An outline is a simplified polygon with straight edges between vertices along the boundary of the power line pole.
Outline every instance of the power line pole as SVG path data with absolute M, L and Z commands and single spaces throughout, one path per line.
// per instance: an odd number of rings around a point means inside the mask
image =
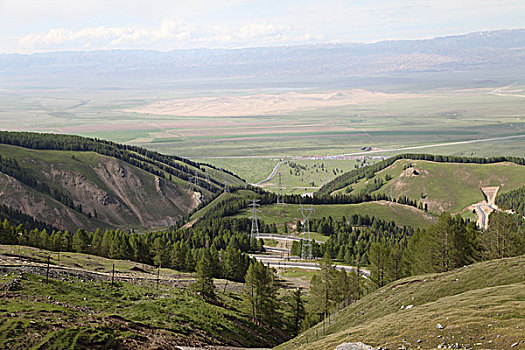
M 189 180 L 189 191 L 191 191 L 192 192 L 197 190 L 198 180 L 198 174 L 196 169 L 194 169 L 193 175 L 190 175 Z
M 251 232 L 250 237 L 250 243 L 252 243 L 254 239 L 258 240 L 259 238 L 259 228 L 258 223 L 257 214 L 260 210 L 257 209 L 260 205 L 257 203 L 261 201 L 257 199 L 252 199 L 250 204 L 251 208 L 250 210 L 252 214 Z M 256 247 L 251 247 L 254 248 Z
M 278 172 L 278 182 L 279 180 L 278 189 L 277 204 L 284 204 L 283 190 L 282 181 L 282 176 L 281 172 Z
M 302 244 L 301 259 L 312 259 L 312 243 L 310 233 L 310 225 L 309 220 L 315 210 L 313 207 L 305 208 L 301 205 L 300 207 L 300 211 L 303 217 L 304 221 L 304 234 L 305 238 L 303 239 Z
M 229 179 L 227 175 L 225 173 L 224 176 L 224 192 L 226 193 L 230 192 Z

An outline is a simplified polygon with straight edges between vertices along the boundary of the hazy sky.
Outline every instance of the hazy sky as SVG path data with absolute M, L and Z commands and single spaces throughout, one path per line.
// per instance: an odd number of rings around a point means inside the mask
M 0 0 L 0 52 L 28 52 L 58 50 L 82 50 L 124 48 L 134 48 L 168 50 L 182 48 L 209 47 L 236 47 L 305 44 L 331 42 L 368 42 L 393 39 L 424 38 L 488 30 L 525 28 L 525 0 L 395 0 L 257 0 L 145 0 Z

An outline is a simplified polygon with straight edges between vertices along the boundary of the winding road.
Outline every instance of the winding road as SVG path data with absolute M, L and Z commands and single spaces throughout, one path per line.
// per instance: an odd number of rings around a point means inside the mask
M 279 162 L 278 162 L 269 176 L 265 179 L 259 182 L 253 184 L 254 186 L 258 186 L 271 180 L 272 180 L 275 175 L 280 167 L 282 163 L 281 161 Z

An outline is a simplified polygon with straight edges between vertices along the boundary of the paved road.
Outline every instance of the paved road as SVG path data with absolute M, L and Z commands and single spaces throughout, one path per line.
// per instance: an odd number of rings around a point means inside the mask
M 476 212 L 479 213 L 481 221 L 479 226 L 485 230 L 489 229 L 488 228 L 488 216 L 484 210 L 483 211 L 484 206 L 486 208 L 493 209 L 491 210 L 495 211 L 499 209 L 497 208 L 491 204 L 477 204 L 473 206 L 476 208 Z
M 260 233 L 259 238 L 266 239 L 280 240 L 289 241 L 299 241 L 304 238 L 302 238 L 293 236 L 287 236 L 276 234 L 261 234 Z M 314 241 L 321 244 L 325 242 L 318 241 L 314 239 L 312 240 Z
M 267 182 L 273 179 L 273 178 L 277 172 L 280 167 L 282 163 L 281 161 L 279 162 L 278 162 L 274 168 L 271 173 L 266 179 L 259 182 L 252 184 L 256 186 L 257 186 Z
M 391 152 L 438 147 L 473 143 L 494 141 L 518 138 L 525 138 L 525 134 L 517 135 L 500 137 L 453 142 L 432 144 L 428 145 L 404 147 L 399 148 L 385 149 L 374 151 L 370 151 L 324 156 L 318 157 L 321 159 L 331 159 L 336 157 L 353 156 L 365 155 L 377 153 L 381 154 L 387 152 Z M 304 156 L 276 155 L 259 155 L 257 156 L 228 156 L 206 157 L 184 156 L 184 158 L 193 159 L 266 159 L 270 159 L 274 158 L 279 159 L 302 159 Z
M 282 240 L 289 241 L 300 241 L 301 239 L 302 238 L 292 236 L 288 236 L 276 234 L 259 234 L 259 238 L 266 239 Z
M 311 270 L 319 270 L 320 268 L 317 263 L 313 263 L 297 262 L 282 260 L 261 260 L 264 265 L 272 267 L 285 268 L 297 268 Z M 336 270 L 344 270 L 348 272 L 355 271 L 355 267 L 349 266 L 339 265 L 335 265 Z M 367 270 L 361 269 L 361 274 L 368 277 L 371 273 Z
M 290 252 L 290 249 L 282 248 L 272 247 L 266 246 L 263 248 L 265 248 L 267 252 L 273 253 L 286 254 Z

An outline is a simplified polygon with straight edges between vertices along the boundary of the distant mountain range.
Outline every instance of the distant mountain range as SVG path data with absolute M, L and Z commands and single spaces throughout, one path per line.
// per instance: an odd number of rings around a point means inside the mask
M 136 82 L 174 85 L 211 83 L 226 87 L 234 81 L 249 84 L 255 81 L 262 82 L 322 81 L 377 76 L 395 76 L 400 74 L 505 70 L 505 75 L 517 79 L 523 79 L 525 75 L 525 29 L 482 32 L 423 40 L 411 40 L 389 41 L 367 44 L 327 44 L 300 46 L 250 48 L 238 49 L 204 49 L 178 50 L 167 52 L 132 50 L 95 51 L 77 52 L 52 52 L 27 55 L 19 54 L 0 54 L 0 74 L 5 83 L 30 82 L 47 86 L 67 86 L 73 83 L 109 87 L 114 87 L 123 82 Z

